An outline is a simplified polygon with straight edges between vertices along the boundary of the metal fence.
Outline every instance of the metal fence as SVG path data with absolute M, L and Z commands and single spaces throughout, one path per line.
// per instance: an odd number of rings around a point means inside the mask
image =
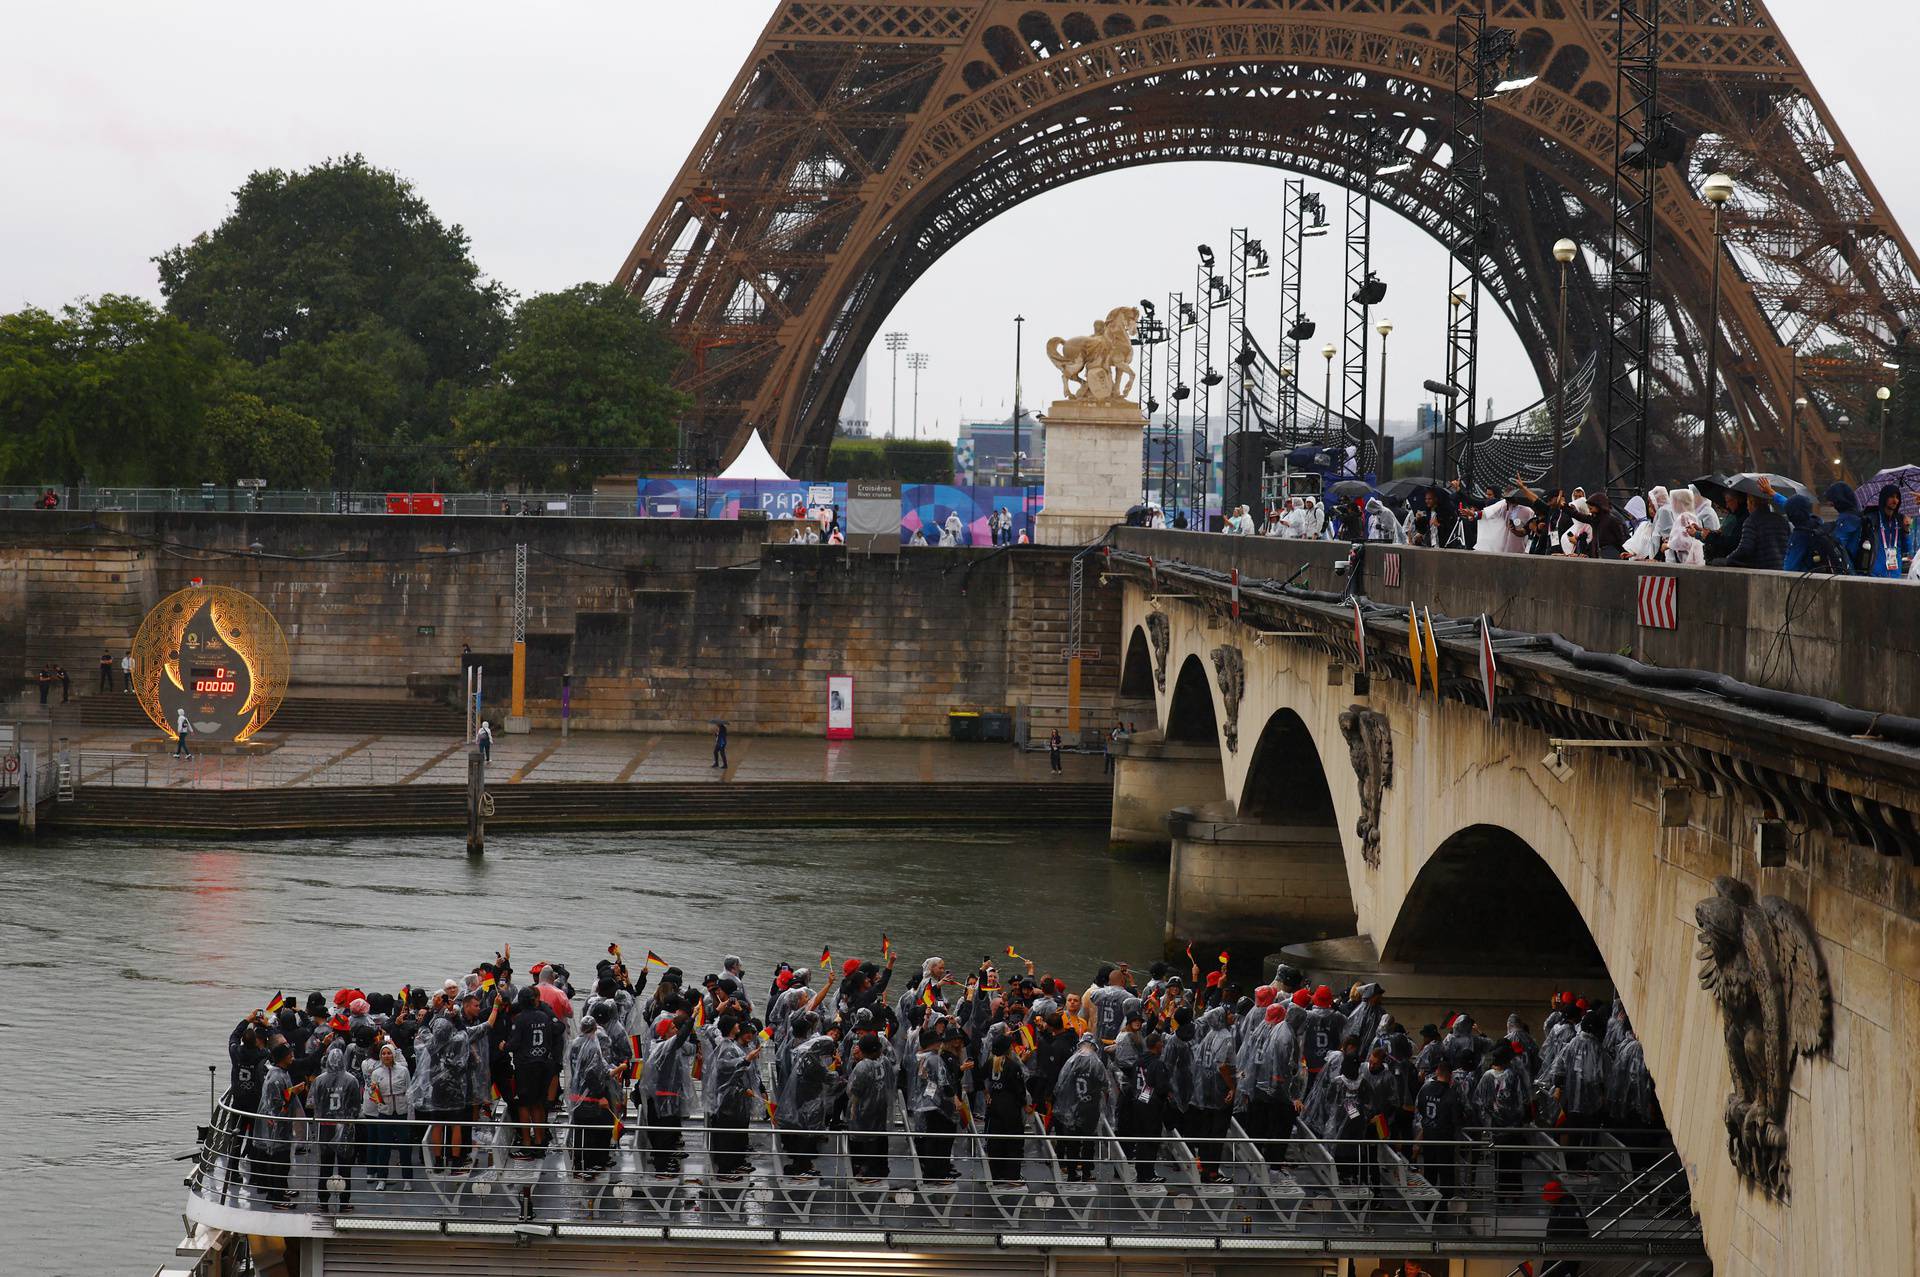
M 180 757 L 171 752 L 73 751 L 72 785 L 79 790 L 95 787 L 171 788 L 199 790 L 238 790 L 267 789 L 305 784 L 393 786 L 424 778 L 422 759 L 413 752 L 381 753 L 368 749 L 337 757 L 287 757 L 280 754 L 194 754 Z M 457 751 L 437 764 L 446 767 L 449 781 L 465 779 L 465 756 Z
M 1234 1122 L 1221 1134 L 1117 1137 L 1105 1122 L 1084 1137 L 1044 1131 L 1031 1114 L 1024 1134 L 988 1134 L 980 1130 L 798 1131 L 755 1122 L 731 1126 L 694 1116 L 675 1126 L 616 1125 L 607 1109 L 584 1109 L 598 1118 L 533 1125 L 461 1120 L 274 1121 L 222 1103 L 204 1134 L 188 1184 L 195 1202 L 247 1214 L 246 1232 L 274 1233 L 273 1217 L 286 1213 L 331 1216 L 334 1231 L 706 1239 L 769 1244 L 831 1235 L 842 1244 L 898 1245 L 903 1234 L 963 1235 L 984 1246 L 1332 1250 L 1363 1238 L 1389 1245 L 1433 1245 L 1452 1253 L 1695 1258 L 1703 1252 L 1684 1172 L 1665 1135 L 1506 1131 L 1450 1142 L 1320 1140 L 1300 1126 L 1287 1140 L 1250 1140 Z
M 572 517 L 636 517 L 639 512 L 637 493 L 497 492 L 432 493 L 340 492 L 320 490 L 255 490 L 244 488 L 139 488 L 0 486 L 0 509 L 31 509 L 39 507 L 46 493 L 52 491 L 60 498 L 57 508 L 87 511 L 148 511 L 171 512 L 220 511 L 284 514 L 392 514 L 390 497 L 438 497 L 438 514 L 464 516 L 496 515 L 556 515 Z

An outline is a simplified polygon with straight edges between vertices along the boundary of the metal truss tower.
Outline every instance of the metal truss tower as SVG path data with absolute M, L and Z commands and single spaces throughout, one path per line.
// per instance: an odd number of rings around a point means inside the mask
M 1211 466 L 1210 417 L 1212 390 L 1223 378 L 1212 362 L 1211 344 L 1215 311 L 1224 307 L 1229 295 L 1226 281 L 1218 272 L 1218 263 L 1210 253 L 1203 257 L 1196 274 L 1196 296 L 1200 314 L 1195 330 L 1194 370 L 1200 386 L 1190 433 L 1189 482 L 1187 501 L 1190 529 L 1205 530 L 1207 523 L 1207 498 L 1209 494 Z
M 1658 103 L 1659 0 L 1614 0 L 1618 54 L 1615 66 L 1615 129 L 1610 250 L 1613 267 L 1607 292 L 1606 391 L 1604 410 L 1606 487 L 1618 502 L 1645 490 L 1651 384 L 1655 197 L 1659 164 L 1657 135 L 1662 127 Z M 1718 342 L 1720 335 L 1701 327 L 1709 343 Z
M 1370 307 L 1363 299 L 1372 272 L 1370 251 L 1371 201 L 1364 186 L 1347 191 L 1345 231 L 1345 303 L 1343 331 L 1340 422 L 1342 434 L 1362 441 L 1366 440 L 1370 342 Z M 1365 471 L 1365 442 L 1361 443 L 1361 455 L 1356 455 L 1356 474 Z
M 1457 205 L 1461 210 L 1459 233 L 1450 246 L 1448 310 L 1446 328 L 1446 383 L 1448 387 L 1442 466 L 1435 476 L 1441 480 L 1460 479 L 1469 493 L 1475 490 L 1472 438 L 1477 421 L 1477 385 L 1481 263 L 1491 222 L 1486 218 L 1487 186 L 1486 105 L 1499 72 L 1515 45 L 1511 31 L 1488 25 L 1488 0 L 1478 0 L 1478 8 L 1470 3 L 1456 14 L 1458 52 L 1454 63 L 1452 112 L 1448 137 L 1451 155 L 1449 177 Z
M 1280 331 L 1275 348 L 1280 357 L 1280 376 L 1277 381 L 1275 418 L 1278 430 L 1287 447 L 1292 448 L 1300 443 L 1298 379 L 1301 366 L 1299 344 L 1288 334 L 1302 312 L 1302 230 L 1305 211 L 1305 179 L 1289 179 L 1285 182 L 1280 265 Z

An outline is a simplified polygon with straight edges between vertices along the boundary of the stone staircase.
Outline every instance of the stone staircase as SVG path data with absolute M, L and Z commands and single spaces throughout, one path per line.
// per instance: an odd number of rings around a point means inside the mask
M 600 827 L 669 828 L 952 823 L 974 825 L 1107 825 L 1110 814 L 1109 784 L 1063 781 L 1010 784 L 768 782 L 676 784 L 561 783 L 494 784 L 488 789 L 495 806 L 488 829 L 547 830 Z M 81 787 L 74 802 L 61 804 L 49 823 L 68 830 L 124 830 L 187 836 L 235 836 L 359 830 L 389 833 L 455 831 L 465 828 L 464 785 L 417 784 L 404 786 L 341 786 L 205 791 L 127 787 Z
M 421 700 L 290 697 L 285 700 L 265 730 L 266 735 L 294 732 L 354 735 L 432 735 L 459 738 L 464 730 L 464 716 L 457 707 Z M 133 696 L 121 693 L 80 696 L 68 703 L 52 705 L 52 720 L 57 728 L 149 728 L 152 724 Z

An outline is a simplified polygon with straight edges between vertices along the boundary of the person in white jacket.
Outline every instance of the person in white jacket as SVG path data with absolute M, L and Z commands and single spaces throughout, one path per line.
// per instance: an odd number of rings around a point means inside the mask
M 413 1115 L 410 1093 L 411 1072 L 389 1039 L 381 1043 L 377 1058 L 370 1058 L 361 1064 L 367 1080 L 363 1090 L 362 1117 L 369 1125 L 364 1134 L 369 1182 L 374 1188 L 383 1187 L 388 1179 L 390 1161 L 397 1160 L 402 1181 L 411 1181 L 413 1175 L 412 1134 L 415 1129 L 408 1124 Z

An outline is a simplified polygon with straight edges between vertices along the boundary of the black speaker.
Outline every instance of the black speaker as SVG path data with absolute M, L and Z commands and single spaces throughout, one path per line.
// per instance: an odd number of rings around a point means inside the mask
M 1228 434 L 1224 439 L 1222 516 L 1230 516 L 1237 505 L 1246 504 L 1258 524 L 1264 517 L 1261 499 L 1261 486 L 1265 454 L 1272 446 L 1272 439 L 1262 431 L 1248 430 Z

